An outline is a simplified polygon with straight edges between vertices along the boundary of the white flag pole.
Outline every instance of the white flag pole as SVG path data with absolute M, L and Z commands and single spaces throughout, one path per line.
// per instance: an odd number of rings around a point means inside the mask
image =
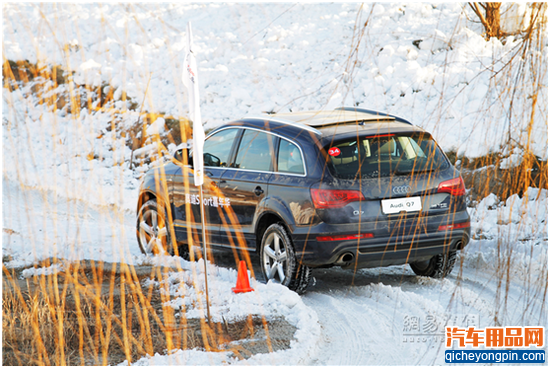
M 209 303 L 207 261 L 206 225 L 202 183 L 204 182 L 204 173 L 203 150 L 205 136 L 202 124 L 200 111 L 198 77 L 198 70 L 193 50 L 191 26 L 190 21 L 187 26 L 187 40 L 188 52 L 184 60 L 182 80 L 188 91 L 188 97 L 190 117 L 193 122 L 193 158 L 194 180 L 195 186 L 199 186 L 199 192 L 202 232 L 203 257 L 205 273 L 206 301 L 208 322 L 211 322 Z

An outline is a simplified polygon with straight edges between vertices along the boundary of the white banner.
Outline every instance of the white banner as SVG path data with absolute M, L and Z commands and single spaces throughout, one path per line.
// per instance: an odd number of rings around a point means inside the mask
M 187 28 L 187 53 L 184 60 L 182 80 L 188 91 L 188 98 L 190 118 L 193 123 L 193 156 L 194 178 L 194 182 L 196 186 L 202 185 L 204 181 L 203 176 L 204 167 L 203 156 L 203 150 L 205 134 L 203 129 L 200 111 L 200 106 L 198 78 L 198 71 L 195 57 L 193 53 L 191 26 L 189 21 Z

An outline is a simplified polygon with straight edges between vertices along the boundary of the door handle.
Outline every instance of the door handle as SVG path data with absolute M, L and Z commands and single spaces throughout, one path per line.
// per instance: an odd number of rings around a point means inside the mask
M 264 193 L 263 189 L 259 186 L 257 186 L 254 191 L 254 193 L 258 196 L 259 196 Z

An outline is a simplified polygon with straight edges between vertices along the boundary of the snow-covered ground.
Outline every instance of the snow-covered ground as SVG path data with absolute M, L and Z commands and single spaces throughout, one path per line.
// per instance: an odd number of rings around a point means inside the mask
M 532 92 L 529 85 L 516 85 L 512 112 L 498 100 L 512 91 L 503 73 L 492 79 L 489 71 L 502 69 L 520 45 L 512 37 L 504 44 L 482 39 L 478 27 L 466 19 L 459 4 L 321 4 L 51 4 L 11 3 L 3 5 L 3 58 L 60 65 L 74 71 L 74 83 L 98 86 L 108 82 L 120 97 L 123 90 L 134 102 L 144 101 L 144 110 L 180 117 L 187 116 L 187 100 L 180 77 L 187 21 L 193 22 L 201 91 L 201 110 L 207 129 L 230 120 L 267 111 L 317 109 L 353 105 L 398 114 L 431 131 L 443 148 L 471 158 L 502 150 L 501 144 L 510 136 L 544 160 L 548 156 L 547 84 L 540 91 L 532 121 L 518 117 L 531 116 Z M 244 364 L 316 364 L 323 365 L 444 364 L 444 343 L 438 334 L 446 320 L 474 321 L 478 327 L 501 325 L 547 326 L 547 284 L 548 210 L 547 191 L 530 188 L 525 197 L 498 198 L 491 194 L 471 210 L 473 238 L 450 277 L 441 281 L 416 277 L 407 266 L 357 271 L 315 270 L 315 283 L 302 298 L 280 286 L 251 281 L 256 292 L 237 296 L 229 290 L 236 282 L 237 271 L 209 264 L 213 318 L 239 318 L 249 313 L 284 317 L 298 328 L 291 349 L 253 357 Z M 123 113 L 82 109 L 74 115 L 40 103 L 31 82 L 16 91 L 3 89 L 2 143 L 3 147 L 2 252 L 7 266 L 23 266 L 51 256 L 69 259 L 97 259 L 134 264 L 162 262 L 176 264 L 184 271 L 170 275 L 174 306 L 185 305 L 188 313 L 200 313 L 197 292 L 188 277 L 205 271 L 202 265 L 172 259 L 147 259 L 140 254 L 135 237 L 135 206 L 141 171 L 128 169 L 131 152 L 122 136 L 106 129 L 114 119 L 128 127 L 136 121 L 136 111 Z M 187 351 L 141 359 L 138 364 L 214 364 L 235 363 L 227 354 Z M 75 87 L 70 83 L 45 89 L 42 99 Z M 517 165 L 522 152 L 516 148 L 502 164 L 507 167 Z M 431 334 L 418 337 L 411 326 L 424 327 L 428 322 Z M 540 50 L 547 71 L 547 39 Z M 115 107 L 124 112 L 125 104 L 120 100 Z M 351 52 L 360 39 L 358 53 Z M 202 277 L 195 284 L 200 291 Z
M 283 316 L 298 329 L 290 350 L 256 355 L 244 364 L 294 365 L 299 364 L 318 365 L 428 365 L 444 363 L 442 329 L 447 321 L 461 322 L 472 321 L 479 327 L 502 325 L 516 326 L 547 325 L 547 302 L 545 298 L 547 277 L 547 190 L 541 191 L 537 202 L 538 190 L 531 190 L 519 210 L 526 209 L 526 213 L 519 222 L 504 223 L 509 209 L 487 199 L 471 212 L 473 227 L 487 239 L 471 241 L 452 274 L 442 281 L 415 276 L 407 265 L 353 272 L 337 268 L 314 271 L 315 283 L 303 297 L 275 284 L 265 285 L 252 279 L 251 285 L 256 291 L 246 294 L 232 294 L 231 289 L 236 283 L 237 271 L 209 264 L 209 290 L 211 297 L 211 312 L 214 320 L 243 318 L 249 314 L 259 314 L 267 317 Z M 135 237 L 133 214 L 116 207 L 101 207 L 78 200 L 68 200 L 49 191 L 22 187 L 7 178 L 3 181 L 3 256 L 12 260 L 5 264 L 10 267 L 30 266 L 37 260 L 53 256 L 65 259 L 88 259 L 179 267 L 181 271 L 172 271 L 166 280 L 174 308 L 185 306 L 188 319 L 204 314 L 204 301 L 196 291 L 204 289 L 204 264 L 187 262 L 172 257 L 148 258 L 140 254 Z M 207 353 L 200 351 L 182 351 L 169 356 L 158 355 L 142 359 L 138 364 L 187 364 L 191 365 L 237 363 L 226 353 Z M 424 329 L 431 320 L 433 328 L 427 336 L 416 334 L 410 327 L 410 320 L 416 320 L 419 328 Z M 55 268 L 26 270 L 24 276 L 55 272 Z

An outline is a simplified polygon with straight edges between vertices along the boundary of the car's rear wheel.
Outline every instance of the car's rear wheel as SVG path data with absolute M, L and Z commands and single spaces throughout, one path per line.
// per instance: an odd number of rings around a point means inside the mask
M 263 236 L 261 245 L 260 256 L 260 260 L 262 271 L 266 281 L 273 280 L 273 282 L 279 283 L 286 286 L 290 289 L 299 293 L 303 293 L 309 284 L 311 277 L 311 271 L 309 267 L 299 264 L 295 256 L 294 250 L 291 239 L 282 223 L 275 223 L 268 227 Z
M 137 233 L 138 243 L 141 250 L 146 255 L 169 254 L 173 254 L 173 247 L 171 239 L 171 235 L 169 229 L 169 222 L 165 219 L 167 218 L 165 210 L 154 200 L 150 200 L 142 205 L 138 214 L 137 223 Z
M 424 261 L 416 262 L 410 264 L 411 269 L 419 276 L 428 276 L 434 278 L 443 278 L 447 276 L 452 270 L 456 261 L 456 251 L 446 253 L 437 255 L 428 260 Z

